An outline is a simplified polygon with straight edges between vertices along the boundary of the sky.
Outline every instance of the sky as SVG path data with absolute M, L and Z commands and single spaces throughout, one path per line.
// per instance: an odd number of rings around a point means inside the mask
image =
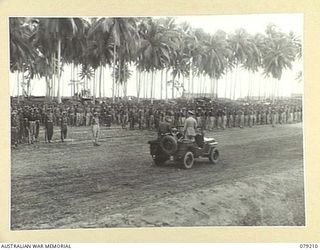
M 193 27 L 202 27 L 205 31 L 214 33 L 216 31 L 220 29 L 228 33 L 232 32 L 239 28 L 243 28 L 247 31 L 252 34 L 259 32 L 263 32 L 268 24 L 272 23 L 278 26 L 283 32 L 287 32 L 292 31 L 296 34 L 302 37 L 303 29 L 303 14 L 297 14 L 261 14 L 239 15 L 230 15 L 208 16 L 182 16 L 176 17 L 177 22 L 182 22 L 186 21 L 190 23 Z
M 263 33 L 268 24 L 273 23 L 282 31 L 288 33 L 292 31 L 303 40 L 303 14 L 261 14 L 239 15 L 195 16 L 181 16 L 175 17 L 177 23 L 188 22 L 193 28 L 203 28 L 206 32 L 214 34 L 217 30 L 222 30 L 228 33 L 232 33 L 239 28 L 243 28 L 248 32 L 252 34 L 259 33 Z M 302 70 L 302 60 L 293 65 L 293 69 L 285 72 L 280 82 L 281 86 L 280 91 L 283 96 L 288 96 L 292 93 L 303 93 L 303 83 L 298 83 L 295 79 L 299 70 Z M 237 90 L 236 95 L 238 97 L 243 96 L 248 90 L 249 76 L 247 72 L 241 71 L 239 78 L 239 83 L 242 88 Z M 45 95 L 45 83 L 44 79 L 34 79 L 32 82 L 32 95 L 42 96 Z M 70 95 L 70 87 L 68 84 L 70 80 L 70 67 L 66 66 L 62 77 L 62 83 L 66 83 L 61 91 L 63 95 Z M 112 81 L 110 68 L 104 71 L 104 81 L 106 84 L 104 91 L 106 96 L 111 96 L 111 89 Z M 136 79 L 135 68 L 131 66 L 132 76 L 128 83 L 128 95 L 136 96 Z M 17 95 L 17 75 L 10 73 L 10 95 Z M 224 89 L 225 84 L 230 84 L 228 78 L 222 78 L 219 82 L 219 96 L 223 97 L 226 93 Z M 160 73 L 155 76 L 156 85 L 155 94 L 156 99 L 160 97 Z M 253 80 L 263 82 L 267 89 L 271 82 L 260 76 L 256 75 Z M 210 81 L 206 80 L 205 88 L 209 93 L 210 87 Z M 197 83 L 200 79 L 195 78 L 195 87 L 194 91 L 196 92 Z M 258 95 L 258 90 L 256 87 L 253 91 L 254 95 Z M 180 83 L 183 80 L 179 79 Z M 188 84 L 186 79 L 185 84 Z

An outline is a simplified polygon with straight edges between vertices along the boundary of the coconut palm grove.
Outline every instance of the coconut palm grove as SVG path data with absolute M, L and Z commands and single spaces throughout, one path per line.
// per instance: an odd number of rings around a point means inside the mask
M 9 17 L 11 112 L 11 211 L 10 216 L 11 230 L 94 228 L 228 226 L 305 226 L 305 202 L 303 152 L 302 39 L 299 32 L 283 31 L 280 25 L 269 23 L 258 32 L 247 31 L 245 25 L 229 30 L 218 29 L 212 32 L 176 17 Z
M 16 96 L 31 96 L 33 82 L 40 78 L 45 79 L 46 88 L 45 95 L 61 102 L 62 90 L 68 86 L 68 96 L 80 94 L 94 98 L 106 98 L 106 88 L 111 89 L 111 96 L 113 101 L 120 97 L 127 98 L 128 81 L 134 73 L 136 81 L 136 92 L 135 97 L 153 100 L 183 97 L 187 98 L 205 96 L 216 98 L 222 97 L 232 99 L 257 96 L 263 99 L 281 97 L 281 79 L 284 71 L 291 69 L 294 62 L 301 59 L 302 52 L 301 39 L 292 32 L 284 33 L 276 25 L 270 24 L 260 33 L 250 34 L 243 28 L 236 29 L 232 34 L 219 30 L 213 34 L 207 33 L 202 28 L 194 28 L 186 22 L 177 23 L 173 17 L 161 18 L 143 17 L 133 18 L 21 18 L 10 18 L 10 70 L 16 74 Z M 244 91 L 240 81 L 240 71 L 247 72 L 248 83 Z M 301 82 L 302 72 L 296 71 L 296 80 Z M 67 72 L 70 80 L 62 82 L 61 77 Z M 219 88 L 223 89 L 221 96 L 218 96 Z M 155 81 L 155 76 L 161 80 Z

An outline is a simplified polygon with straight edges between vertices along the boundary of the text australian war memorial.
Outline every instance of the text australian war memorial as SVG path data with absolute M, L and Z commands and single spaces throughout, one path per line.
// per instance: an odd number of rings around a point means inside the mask
M 281 24 L 281 14 L 272 18 L 262 15 L 247 24 L 240 18 L 230 17 L 229 26 L 220 25 L 218 17 L 65 17 L 61 18 L 9 17 L 11 121 L 11 230 L 66 228 L 209 226 L 305 226 L 303 151 L 303 111 L 302 30 L 293 30 Z M 288 15 L 302 26 L 302 18 Z M 233 30 L 229 27 L 235 19 Z

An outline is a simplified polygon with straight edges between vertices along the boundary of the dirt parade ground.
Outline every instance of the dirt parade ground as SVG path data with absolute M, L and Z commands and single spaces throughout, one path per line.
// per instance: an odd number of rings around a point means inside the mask
M 236 128 L 205 133 L 207 138 L 212 136 L 219 142 L 220 162 L 216 165 L 211 165 L 207 159 L 198 159 L 192 169 L 186 170 L 169 161 L 163 166 L 155 166 L 149 153 L 148 140 L 156 138 L 156 131 L 123 130 L 119 128 L 102 128 L 100 147 L 94 147 L 91 141 L 90 127 L 69 127 L 68 135 L 69 139 L 62 144 L 59 140 L 59 130 L 55 128 L 53 144 L 43 143 L 43 130 L 40 134 L 41 141 L 32 145 L 22 145 L 12 150 L 11 181 L 11 230 L 18 230 L 64 228 L 155 227 L 226 226 L 305 226 L 304 172 L 303 167 L 303 144 L 302 123 L 296 124 L 279 125 L 275 128 L 268 126 L 241 129 Z

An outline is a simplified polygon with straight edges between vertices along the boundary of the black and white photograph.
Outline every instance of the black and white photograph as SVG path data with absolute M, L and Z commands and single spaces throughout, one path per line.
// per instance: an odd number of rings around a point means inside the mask
M 267 14 L 170 16 L 9 16 L 8 21 L 10 70 L 9 74 L 11 143 L 10 192 L 10 231 L 59 229 L 175 227 L 306 227 L 306 222 L 303 120 L 304 116 L 303 31 L 303 14 L 295 13 Z

